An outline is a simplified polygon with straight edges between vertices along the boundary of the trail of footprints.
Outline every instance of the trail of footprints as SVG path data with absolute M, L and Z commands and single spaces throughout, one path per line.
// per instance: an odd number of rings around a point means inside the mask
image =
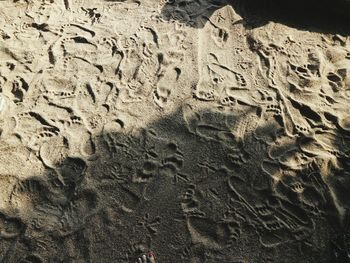
M 260 28 L 246 29 L 239 14 L 230 5 L 222 6 L 220 1 L 162 1 L 163 12 L 150 1 L 68 1 L 29 1 L 1 2 L 0 15 L 0 115 L 0 138 L 18 148 L 26 148 L 32 156 L 22 155 L 23 161 L 43 164 L 41 172 L 24 171 L 9 175 L 1 170 L 0 179 L 4 189 L 0 203 L 0 259 L 8 262 L 127 262 L 140 252 L 151 249 L 159 253 L 161 262 L 174 262 L 180 258 L 183 262 L 256 262 L 264 253 L 267 262 L 277 262 L 270 258 L 281 258 L 288 248 L 297 260 L 331 260 L 330 250 L 341 257 L 349 253 L 349 202 L 344 196 L 349 186 L 349 143 L 350 120 L 347 114 L 349 75 L 350 44 L 347 38 L 340 44 L 330 37 L 296 30 L 272 23 Z M 5 157 L 15 151 L 2 146 L 1 153 Z M 16 16 L 22 20 L 21 24 L 5 23 Z M 1 169 L 9 165 L 10 159 L 1 159 Z M 22 48 L 30 44 L 38 50 Z M 136 22 L 130 25 L 130 15 Z M 53 15 L 51 7 L 59 12 Z M 213 8 L 220 8 L 211 14 Z

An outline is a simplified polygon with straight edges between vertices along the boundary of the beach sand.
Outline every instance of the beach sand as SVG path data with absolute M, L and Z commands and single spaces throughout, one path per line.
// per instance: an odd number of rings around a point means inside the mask
M 50 0 L 0 1 L 0 262 L 97 262 L 131 263 L 142 253 L 154 251 L 160 263 L 307 262 L 349 262 L 350 246 L 350 114 L 350 28 L 342 27 L 333 16 L 324 17 L 316 7 L 306 18 L 290 9 L 284 9 L 288 17 L 261 4 L 255 8 L 252 1 L 171 0 Z

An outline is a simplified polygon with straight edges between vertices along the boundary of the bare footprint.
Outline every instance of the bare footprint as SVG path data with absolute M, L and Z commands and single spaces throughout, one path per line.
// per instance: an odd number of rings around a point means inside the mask
M 134 263 L 156 263 L 156 260 L 153 252 L 149 252 L 148 255 L 145 255 L 145 254 L 138 258 L 136 262 Z

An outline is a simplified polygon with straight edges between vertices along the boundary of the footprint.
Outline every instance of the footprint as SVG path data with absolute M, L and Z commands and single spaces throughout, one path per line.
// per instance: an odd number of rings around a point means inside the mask
M 82 7 L 81 8 L 85 13 L 91 20 L 91 25 L 92 25 L 97 22 L 99 23 L 101 19 L 102 15 L 97 10 L 97 8 L 86 8 L 86 9 Z M 68 6 L 67 4 L 66 7 Z
M 24 224 L 20 219 L 16 218 L 7 217 L 6 215 L 0 212 L 0 237 L 6 239 L 10 239 L 15 238 L 22 234 L 23 233 L 25 229 L 25 225 Z
M 199 209 L 199 202 L 196 198 L 195 195 L 195 186 L 193 185 L 189 185 L 189 186 L 185 193 L 183 194 L 181 204 L 182 210 L 185 215 L 196 215 L 203 216 L 204 214 Z
M 95 213 L 98 205 L 98 198 L 97 193 L 93 190 L 87 189 L 83 189 L 75 194 L 71 201 L 66 205 L 63 211 L 63 214 L 61 218 L 61 227 L 59 230 L 60 234 L 67 235 L 78 230 L 83 227 L 89 217 Z
M 204 245 L 208 249 L 222 249 L 222 247 L 230 243 L 231 239 L 231 235 L 230 230 L 226 224 L 220 224 L 210 219 L 206 218 L 192 217 L 188 217 L 187 220 L 187 226 L 189 231 L 191 235 L 192 241 L 195 244 L 200 244 Z
M 165 87 L 157 87 L 157 88 L 153 93 L 153 99 L 157 106 L 161 107 L 159 108 L 164 108 L 168 102 L 168 97 L 169 97 L 171 93 L 169 89 Z
M 234 165 L 239 167 L 248 162 L 248 161 L 250 157 L 248 153 L 242 149 L 241 149 L 234 150 L 234 153 L 228 154 L 228 156 L 229 159 Z
M 212 63 L 208 65 L 209 71 L 209 73 L 213 82 L 223 87 L 224 88 L 235 87 L 239 88 L 243 88 L 247 86 L 247 81 L 245 77 L 240 73 L 231 69 L 228 67 L 222 64 L 218 63 Z
M 279 105 L 275 104 L 270 104 L 266 106 L 266 112 L 271 112 L 275 115 L 281 115 L 281 109 Z
M 219 103 L 224 106 L 235 107 L 233 106 L 237 105 L 237 99 L 232 96 L 225 96 L 225 97 L 221 99 Z
M 173 67 L 167 67 L 169 68 L 163 70 L 166 71 L 160 76 L 157 85 L 156 90 L 155 88 L 153 98 L 155 102 L 159 107 L 164 108 L 167 104 L 168 103 L 170 98 L 174 95 L 173 93 L 177 86 L 177 82 L 179 77 L 179 72 L 177 67 L 171 68 Z
M 22 77 L 18 76 L 17 76 L 15 80 L 12 83 L 12 89 L 11 91 L 14 97 L 14 102 L 16 103 L 23 102 L 25 94 L 27 93 L 29 89 L 29 85 Z
M 67 157 L 57 168 L 63 180 L 64 186 L 70 190 L 68 191 L 74 191 L 76 187 L 78 187 L 84 178 L 86 169 L 87 167 L 86 163 L 82 159 L 75 157 Z
M 160 226 L 161 222 L 161 218 L 160 216 L 156 216 L 153 218 L 152 219 L 148 213 L 146 213 L 143 218 L 143 219 L 138 222 L 137 225 L 137 226 L 144 227 L 148 233 L 152 236 L 156 235 L 158 232 L 159 231 L 158 228 Z
M 53 138 L 48 142 L 43 143 L 40 148 L 39 152 L 39 156 L 46 166 L 53 168 L 58 166 L 63 163 L 64 160 L 68 157 L 69 151 L 69 145 L 67 141 L 63 138 L 55 137 L 57 138 Z
M 215 42 L 219 47 L 223 47 L 226 43 L 230 35 L 227 29 L 218 27 L 214 27 L 212 30 L 212 37 Z
M 201 86 L 202 87 L 206 85 L 202 83 L 199 83 L 196 88 L 194 94 L 195 98 L 196 98 L 201 101 L 213 101 L 217 98 L 216 97 L 214 90 L 205 91 L 201 90 Z

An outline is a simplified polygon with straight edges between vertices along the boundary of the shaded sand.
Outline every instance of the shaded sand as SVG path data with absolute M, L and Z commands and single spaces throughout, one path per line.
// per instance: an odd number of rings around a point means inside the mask
M 223 1 L 90 0 L 38 1 L 0 1 L 0 262 L 133 262 L 144 253 L 155 250 L 159 262 L 326 262 L 347 262 L 350 249 L 350 161 L 350 119 L 349 114 L 350 88 L 350 37 L 330 17 L 327 26 L 310 18 L 310 27 L 298 22 L 298 15 L 286 21 L 272 14 L 249 9 L 241 0 L 231 5 Z

